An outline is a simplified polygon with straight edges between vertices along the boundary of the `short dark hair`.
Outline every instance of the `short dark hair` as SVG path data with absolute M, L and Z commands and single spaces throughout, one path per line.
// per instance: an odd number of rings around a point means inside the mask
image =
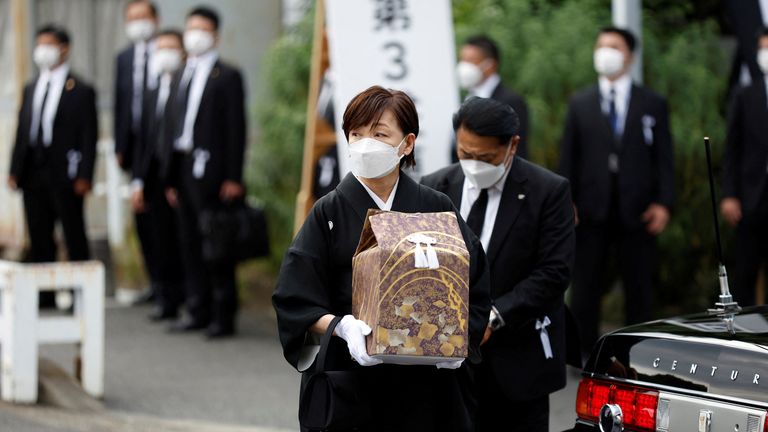
M 167 28 L 160 30 L 154 37 L 168 36 L 176 37 L 183 47 L 183 35 L 181 31 L 175 28 Z
M 204 6 L 198 6 L 191 10 L 187 15 L 187 19 L 194 16 L 200 16 L 212 22 L 214 29 L 218 31 L 220 23 L 220 18 L 217 12 L 211 8 Z
M 464 45 L 469 45 L 474 46 L 480 49 L 487 58 L 491 58 L 497 62 L 499 61 L 499 50 L 496 42 L 489 37 L 485 35 L 475 35 L 470 37 L 465 40 Z
M 417 137 L 419 133 L 419 121 L 417 111 L 414 103 L 410 96 L 401 91 L 384 88 L 380 86 L 372 86 L 355 96 L 347 106 L 343 115 L 342 128 L 348 141 L 351 130 L 371 124 L 377 124 L 386 110 L 391 110 L 400 128 L 406 136 L 412 133 Z M 405 156 L 401 160 L 400 166 L 414 167 L 416 164 L 414 152 Z
M 606 33 L 612 33 L 617 34 L 622 37 L 629 48 L 630 52 L 634 53 L 635 49 L 637 45 L 637 40 L 634 34 L 628 30 L 614 26 L 606 26 L 601 28 L 598 35 Z
M 519 134 L 520 121 L 518 115 L 510 105 L 489 98 L 469 97 L 460 107 L 453 117 L 453 128 L 456 133 L 461 127 L 479 136 L 490 136 L 498 138 L 500 145 L 507 145 L 511 138 Z
M 125 12 L 133 5 L 142 3 L 147 5 L 150 9 L 151 12 L 154 17 L 158 17 L 158 10 L 157 6 L 154 1 L 146 0 L 129 0 L 126 4 L 124 8 L 124 12 Z
M 70 43 L 70 37 L 68 31 L 63 27 L 52 23 L 41 26 L 36 33 L 36 37 L 39 37 L 41 35 L 48 34 L 54 36 L 60 44 L 69 45 Z

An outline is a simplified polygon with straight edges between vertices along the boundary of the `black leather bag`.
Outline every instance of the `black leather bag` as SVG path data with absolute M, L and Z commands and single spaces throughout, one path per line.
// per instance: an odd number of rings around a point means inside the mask
M 238 262 L 270 255 L 267 222 L 264 212 L 261 208 L 248 206 L 243 200 L 229 205 L 213 209 L 207 209 L 201 212 L 198 223 L 202 239 L 202 256 L 205 261 L 212 262 L 234 261 Z
M 326 370 L 328 361 L 328 349 L 333 332 L 341 317 L 336 317 L 331 322 L 321 340 L 321 347 L 316 359 L 314 371 L 310 373 L 301 396 L 299 408 L 299 420 L 302 428 L 319 431 L 348 430 L 362 426 L 370 417 L 370 405 L 366 402 L 364 384 L 360 371 L 354 370 Z

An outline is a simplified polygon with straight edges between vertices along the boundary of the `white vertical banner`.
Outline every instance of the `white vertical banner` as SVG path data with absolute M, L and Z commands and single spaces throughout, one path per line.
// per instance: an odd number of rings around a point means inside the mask
M 414 100 L 419 114 L 420 130 L 415 146 L 417 164 L 416 175 L 428 174 L 449 164 L 452 138 L 452 115 L 460 104 L 455 72 L 455 47 L 450 0 L 326 0 L 326 25 L 334 90 L 334 105 L 340 168 L 342 177 L 347 173 L 348 144 L 341 127 L 344 110 L 354 96 L 372 85 L 404 91 Z

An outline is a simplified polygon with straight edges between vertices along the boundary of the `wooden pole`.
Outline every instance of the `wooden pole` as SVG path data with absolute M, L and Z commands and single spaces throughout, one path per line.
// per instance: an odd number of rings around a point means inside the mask
M 327 46 L 324 42 L 325 16 L 324 0 L 318 0 L 316 4 L 313 43 L 311 65 L 309 81 L 309 90 L 307 108 L 307 117 L 305 132 L 301 184 L 297 198 L 294 222 L 294 234 L 298 232 L 314 202 L 313 191 L 314 170 L 318 155 L 317 143 L 318 127 L 317 102 L 324 71 L 324 59 L 327 59 Z
M 13 34 L 15 38 L 15 47 L 14 60 L 17 96 L 17 103 L 20 104 L 23 93 L 23 87 L 28 75 L 28 70 L 29 42 L 28 19 L 27 0 L 11 0 L 11 13 L 13 17 Z

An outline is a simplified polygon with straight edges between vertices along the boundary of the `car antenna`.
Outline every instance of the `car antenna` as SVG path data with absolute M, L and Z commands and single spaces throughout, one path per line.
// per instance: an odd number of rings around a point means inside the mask
M 735 334 L 734 323 L 734 316 L 741 311 L 741 307 L 734 301 L 729 289 L 727 273 L 723 258 L 719 225 L 717 210 L 717 203 L 714 184 L 711 156 L 710 142 L 709 137 L 704 137 L 704 142 L 706 153 L 712 207 L 716 241 L 718 264 L 718 272 L 720 292 L 719 299 L 715 304 L 715 309 L 708 309 L 709 315 L 716 315 L 722 319 L 731 335 Z

